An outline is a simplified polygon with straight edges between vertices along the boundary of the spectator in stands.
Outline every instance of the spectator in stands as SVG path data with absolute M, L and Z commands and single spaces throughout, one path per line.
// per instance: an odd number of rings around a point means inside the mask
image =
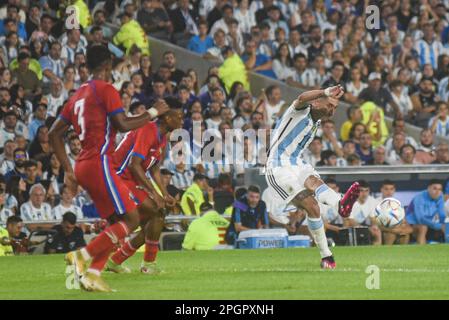
M 265 94 L 264 98 L 263 107 L 264 117 L 266 122 L 269 127 L 272 127 L 273 125 L 280 116 L 280 112 L 283 105 L 284 106 L 285 102 L 282 98 L 281 90 L 279 86 L 275 85 L 272 85 L 267 87 L 264 91 Z
M 209 250 L 213 249 L 220 244 L 224 244 L 224 234 L 229 225 L 229 221 L 224 218 L 216 211 L 215 211 L 210 203 L 204 202 L 200 207 L 200 217 L 191 222 L 189 226 L 182 245 L 183 249 L 190 250 Z
M 42 103 L 38 103 L 33 109 L 33 119 L 30 123 L 28 127 L 29 133 L 29 140 L 32 141 L 34 140 L 38 130 L 40 127 L 45 125 L 45 121 L 47 118 L 47 105 Z
M 182 47 L 186 47 L 189 40 L 192 36 L 198 34 L 198 29 L 196 24 L 198 19 L 197 15 L 194 11 L 190 9 L 190 0 L 178 0 L 178 7 L 170 12 L 169 10 L 169 15 L 171 22 L 173 26 L 173 37 L 176 44 Z
M 446 102 L 439 101 L 436 105 L 436 116 L 430 118 L 428 126 L 434 134 L 445 137 L 449 136 L 449 126 L 448 107 Z
M 62 223 L 54 226 L 53 225 L 52 230 L 56 233 L 50 234 L 47 240 L 44 251 L 46 254 L 65 253 L 76 250 L 87 245 L 84 239 L 84 233 L 80 227 L 76 226 L 77 218 L 76 214 L 72 212 L 68 211 L 62 217 Z
M 60 43 L 56 41 L 50 43 L 49 48 L 48 55 L 42 56 L 39 60 L 42 70 L 44 76 L 43 80 L 44 84 L 48 85 L 52 82 L 60 80 L 63 78 L 63 72 L 66 65 L 65 61 L 61 57 L 61 53 L 62 47 Z
M 41 176 L 39 175 L 38 168 L 41 164 L 35 160 L 33 159 L 29 159 L 31 160 L 26 161 L 24 165 L 25 171 L 25 175 L 24 180 L 26 184 L 27 195 L 28 195 L 32 186 L 37 183 L 41 181 Z
M 292 86 L 304 89 L 311 89 L 315 88 L 319 86 L 319 81 L 316 73 L 316 69 L 308 67 L 307 56 L 301 52 L 295 54 L 293 58 L 293 68 L 290 72 L 286 79 L 286 83 L 290 86 Z M 297 33 L 297 31 L 292 31 L 292 33 Z
M 443 143 L 438 144 L 438 145 L 435 150 L 435 154 L 436 158 L 432 163 L 433 164 L 449 164 L 449 147 L 447 143 L 441 142 Z
M 202 174 L 196 173 L 193 179 L 193 183 L 184 193 L 181 200 L 181 205 L 184 215 L 200 215 L 200 205 L 206 201 L 204 196 L 204 192 L 208 193 L 209 202 L 213 202 L 213 189 L 209 187 L 206 176 Z
M 12 74 L 13 78 L 13 81 L 15 81 L 24 88 L 26 96 L 31 98 L 35 95 L 39 95 L 41 92 L 41 83 L 37 76 L 34 72 L 29 69 L 30 59 L 30 55 L 24 52 L 20 52 L 17 58 L 19 65 L 18 69 L 14 70 Z
M 351 128 L 349 134 L 349 139 L 353 141 L 356 145 L 359 144 L 360 144 L 361 135 L 367 132 L 366 126 L 362 123 L 360 122 L 358 123 L 354 123 Z
M 396 164 L 400 162 L 400 159 L 401 149 L 406 143 L 406 137 L 404 133 L 402 132 L 398 132 L 393 135 L 393 139 L 391 145 L 391 149 L 387 149 L 387 162 L 390 164 Z
M 0 145 L 5 145 L 6 140 L 14 140 L 16 132 L 17 120 L 18 120 L 16 112 L 15 112 L 11 110 L 11 111 L 6 112 L 3 116 L 3 122 L 4 126 L 0 130 Z
M 430 129 L 423 129 L 420 133 L 420 141 L 418 145 L 417 146 L 417 150 L 419 151 L 423 151 L 429 153 L 433 152 L 434 144 L 434 135 Z
M 413 228 L 404 219 L 401 224 L 392 228 L 386 228 L 381 225 L 379 227 L 383 233 L 384 245 L 393 245 L 398 238 L 400 244 L 409 244 L 410 236 L 413 232 Z M 394 197 L 396 191 L 396 187 L 394 182 L 390 180 L 383 180 L 380 190 L 381 194 L 378 200 L 380 202 L 385 199 Z
M 335 126 L 335 122 L 333 120 L 327 119 L 328 120 L 323 120 L 321 123 L 322 132 L 321 137 L 322 138 L 323 150 L 329 150 L 334 151 L 337 157 L 342 157 L 343 155 L 342 145 L 341 144 L 338 140 L 336 134 Z
M 379 165 L 377 166 L 384 165 L 389 165 L 386 161 L 386 148 L 382 146 L 378 146 L 378 147 L 374 149 L 373 154 L 373 159 L 367 162 L 366 164 L 369 165 Z
M 137 13 L 137 20 L 148 35 L 152 36 L 159 39 L 167 41 L 170 37 L 172 30 L 172 25 L 167 13 L 164 9 L 160 1 L 156 0 L 143 0 L 142 3 L 142 7 Z
M 267 209 L 265 202 L 261 200 L 260 189 L 256 186 L 250 186 L 246 194 L 234 202 L 231 222 L 226 234 L 226 239 L 227 243 L 233 245 L 237 239 L 240 232 L 246 230 L 255 229 L 268 228 L 269 223 Z
M 340 131 L 340 137 L 342 141 L 345 141 L 349 139 L 349 135 L 352 128 L 354 124 L 359 123 L 363 120 L 363 115 L 359 107 L 355 106 L 352 106 L 347 109 L 347 116 L 348 120 L 345 121 L 342 125 Z
M 372 237 L 372 243 L 375 245 L 382 245 L 382 234 L 375 220 L 375 209 L 378 203 L 376 199 L 370 195 L 370 187 L 368 183 L 364 180 L 360 180 L 360 194 L 358 200 L 354 205 L 350 217 L 344 220 L 344 226 L 348 227 L 353 226 L 367 226 L 369 230 Z
M 420 81 L 419 86 L 419 91 L 412 95 L 411 97 L 414 109 L 414 124 L 421 127 L 427 127 L 429 120 L 433 115 L 436 110 L 436 103 L 438 102 L 438 98 L 434 90 L 434 85 L 431 79 L 423 77 Z
M 415 158 L 416 154 L 416 150 L 412 145 L 408 144 L 405 144 L 401 147 L 400 152 L 400 161 L 396 164 L 404 165 L 408 165 L 419 164 Z
M 24 166 L 26 161 L 27 161 L 27 155 L 26 150 L 19 148 L 17 148 L 14 152 L 14 165 L 15 163 L 14 169 L 10 171 L 5 174 L 5 178 L 7 182 L 13 176 L 18 176 L 22 178 L 25 178 L 25 170 Z
M 273 64 L 272 68 L 278 80 L 284 81 L 291 77 L 292 73 L 293 61 L 289 49 L 289 45 L 285 42 L 280 44 L 275 55 L 273 60 Z
M 10 216 L 7 220 L 5 229 L 0 226 L 0 256 L 9 256 L 14 254 L 27 253 L 27 248 L 28 240 L 22 230 L 24 226 L 21 218 L 17 216 Z
M 134 20 L 132 15 L 125 12 L 120 15 L 121 26 L 119 31 L 115 35 L 113 38 L 113 43 L 118 46 L 122 46 L 126 50 L 126 54 L 129 55 L 131 49 L 134 45 L 141 49 L 142 54 L 148 55 L 150 54 L 149 47 L 149 43 L 145 32 L 138 22 Z
M 232 86 L 237 82 L 240 82 L 245 90 L 249 90 L 249 84 L 248 77 L 245 65 L 239 56 L 233 51 L 231 47 L 225 46 L 222 50 L 222 55 L 224 59 L 223 63 L 219 69 L 219 75 L 225 86 L 226 91 L 230 94 Z
M 187 49 L 196 53 L 203 55 L 207 53 L 209 49 L 214 47 L 214 39 L 210 36 L 208 34 L 208 29 L 207 22 L 205 21 L 200 21 L 198 25 L 198 29 L 199 33 L 200 34 L 192 36 L 188 44 Z
M 276 76 L 272 69 L 272 61 L 269 56 L 263 54 L 257 53 L 257 48 L 256 43 L 253 39 L 249 39 L 246 43 L 245 48 L 245 52 L 242 56 L 242 59 L 246 66 L 248 70 L 259 73 L 259 74 L 276 79 Z
M 371 72 L 368 78 L 368 87 L 360 92 L 359 99 L 363 102 L 372 102 L 384 110 L 386 110 L 387 103 L 392 107 L 393 111 L 393 115 L 398 118 L 402 116 L 399 106 L 396 104 L 388 90 L 381 86 L 381 81 L 382 77 L 380 73 L 376 72 Z
M 44 202 L 46 195 L 46 190 L 42 184 L 38 183 L 33 185 L 30 189 L 30 200 L 22 205 L 20 208 L 20 215 L 24 221 L 33 221 L 52 220 L 51 206 L 47 203 Z
M 176 68 L 176 63 L 177 63 L 175 54 L 171 51 L 165 51 L 163 55 L 163 60 L 166 66 L 169 68 L 170 72 L 170 76 L 169 80 L 177 87 L 180 83 L 182 79 L 185 75 L 184 71 L 180 70 L 181 69 Z
M 4 176 L 8 171 L 14 170 L 15 165 L 14 160 L 14 152 L 17 147 L 17 144 L 12 140 L 6 140 L 4 144 L 4 146 L 3 155 L 1 156 L 0 169 L 0 174 Z
M 393 131 L 393 135 L 397 134 L 398 133 L 403 133 L 405 136 L 405 143 L 410 144 L 416 148 L 417 144 L 414 138 L 406 134 L 405 127 L 405 123 L 404 119 L 394 119 L 392 123 Z M 385 145 L 386 149 L 389 151 L 393 148 L 392 143 L 393 145 L 393 137 L 391 137 L 386 140 Z
M 74 197 L 71 191 L 64 185 L 63 185 L 60 190 L 61 200 L 59 204 L 52 209 L 52 215 L 53 219 L 58 220 L 60 220 L 66 212 L 71 212 L 75 214 L 78 220 L 79 219 L 83 219 L 83 214 L 81 208 L 75 205 L 74 202 Z
M 427 189 L 415 196 L 410 204 L 407 208 L 406 216 L 406 220 L 413 228 L 414 235 L 418 244 L 425 244 L 431 237 L 429 237 L 430 230 L 434 230 L 437 233 L 444 230 L 444 221 L 446 217 L 444 209 L 444 201 L 442 192 L 443 188 L 442 182 L 438 180 L 431 180 L 428 185 Z M 441 238 L 437 235 L 433 235 L 437 239 Z
M 370 134 L 366 132 L 362 134 L 360 139 L 360 143 L 356 145 L 356 151 L 360 158 L 362 162 L 362 164 L 367 164 L 371 161 L 373 161 L 373 151 L 372 138 Z
M 351 69 L 351 77 L 349 82 L 347 83 L 346 88 L 347 91 L 344 96 L 345 100 L 349 103 L 357 103 L 359 100 L 359 96 L 362 91 L 369 86 L 364 82 L 362 80 L 362 75 L 361 71 L 359 67 L 355 67 Z M 354 121 L 356 122 L 361 121 L 361 119 Z M 349 115 L 347 119 L 350 119 Z
M 314 166 L 320 161 L 321 161 L 321 155 L 323 148 L 322 142 L 322 138 L 317 136 L 315 136 L 309 146 L 305 151 L 303 154 L 303 159 L 308 163 Z
M 35 138 L 32 142 L 29 149 L 29 156 L 34 159 L 40 160 L 47 163 L 52 152 L 52 148 L 49 143 L 48 132 L 48 127 L 44 125 L 39 127 L 36 134 Z
M 398 106 L 401 113 L 404 118 L 408 120 L 412 118 L 413 110 L 413 104 L 411 99 L 407 91 L 408 90 L 404 90 L 404 86 L 400 80 L 394 80 L 389 84 L 390 93 L 394 102 Z M 388 103 L 386 110 L 387 114 L 393 114 L 393 107 Z
M 208 49 L 204 56 L 205 59 L 209 59 L 218 62 L 223 63 L 224 59 L 222 55 L 222 49 L 227 45 L 226 42 L 226 36 L 225 32 L 221 29 L 218 29 L 213 35 L 214 45 Z

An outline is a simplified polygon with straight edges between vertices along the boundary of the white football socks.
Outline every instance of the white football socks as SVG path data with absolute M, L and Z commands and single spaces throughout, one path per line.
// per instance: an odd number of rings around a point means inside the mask
M 328 257 L 332 255 L 332 253 L 329 249 L 327 239 L 325 233 L 323 222 L 321 218 L 314 218 L 308 217 L 307 219 L 308 227 L 316 245 L 319 249 L 321 257 L 322 258 Z
M 341 198 L 341 194 L 337 193 L 324 183 L 318 187 L 315 191 L 315 197 L 319 202 L 330 206 L 338 210 L 338 205 Z

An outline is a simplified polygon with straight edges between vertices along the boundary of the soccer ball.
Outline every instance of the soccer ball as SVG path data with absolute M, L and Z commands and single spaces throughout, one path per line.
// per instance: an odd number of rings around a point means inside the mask
M 405 216 L 405 212 L 399 200 L 392 198 L 386 198 L 379 204 L 378 204 L 375 210 L 375 217 L 378 223 L 387 228 L 392 228 L 400 224 L 403 220 Z

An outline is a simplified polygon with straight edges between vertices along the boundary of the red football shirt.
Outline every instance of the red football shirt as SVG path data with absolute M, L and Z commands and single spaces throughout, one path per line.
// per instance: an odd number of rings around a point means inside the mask
M 96 80 L 91 80 L 80 87 L 69 100 L 64 107 L 60 115 L 61 118 L 73 126 L 75 131 L 80 138 L 82 145 L 82 150 L 77 161 L 99 157 L 103 155 L 110 155 L 114 152 L 115 146 L 116 129 L 112 125 L 110 118 L 113 115 L 124 111 L 119 93 L 112 85 L 104 81 Z
M 126 179 L 132 179 L 132 176 L 127 167 L 131 157 L 135 156 L 139 157 L 143 160 L 142 164 L 142 168 L 146 171 L 162 160 L 164 149 L 166 145 L 166 137 L 161 135 L 155 122 L 148 122 L 146 125 L 130 132 L 127 134 L 117 148 L 114 154 L 114 162 L 116 166 L 117 173 Z

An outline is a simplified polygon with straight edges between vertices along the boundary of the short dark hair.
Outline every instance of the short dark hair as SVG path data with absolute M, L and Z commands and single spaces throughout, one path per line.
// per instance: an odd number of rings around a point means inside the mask
M 255 185 L 252 185 L 248 187 L 248 192 L 251 192 L 260 194 L 260 189 L 259 187 Z
M 27 161 L 26 161 L 24 165 L 24 168 L 37 167 L 38 165 L 38 164 L 36 160 L 31 159 Z
M 430 186 L 436 184 L 440 184 L 443 188 L 444 186 L 444 184 L 442 180 L 438 179 L 431 179 L 428 184 L 427 186 L 429 187 Z
M 106 46 L 100 45 L 92 45 L 94 46 L 90 46 L 87 50 L 87 65 L 90 70 L 94 70 L 98 68 L 106 62 L 111 61 L 112 61 L 111 53 L 110 52 Z
M 340 66 L 344 68 L 345 67 L 343 62 L 339 61 L 334 61 L 332 64 L 331 70 L 332 69 L 333 69 L 338 66 Z
M 76 224 L 77 220 L 77 217 L 73 212 L 69 211 L 65 213 L 64 213 L 62 217 L 62 221 L 65 222 L 67 222 L 72 225 Z
M 328 185 L 329 184 L 336 184 L 337 186 L 337 181 L 333 178 L 326 178 L 324 181 L 324 183 Z
M 268 86 L 265 90 L 265 91 L 268 97 L 269 96 L 270 96 L 275 89 L 279 89 L 280 87 L 277 85 L 272 85 Z
M 200 173 L 196 173 L 193 178 L 194 181 L 202 180 L 206 179 L 206 176 L 205 175 Z
M 361 188 L 370 188 L 370 186 L 367 181 L 362 179 L 363 180 L 359 180 L 358 182 Z
M 412 148 L 412 149 L 415 155 L 416 153 L 416 149 L 413 145 L 409 144 L 404 144 L 400 149 L 400 154 L 402 155 L 403 152 L 405 148 Z
M 395 184 L 392 180 L 388 179 L 386 179 L 382 182 L 381 187 L 382 187 L 386 185 L 391 185 L 395 186 Z
M 200 212 L 212 210 L 213 208 L 212 204 L 211 204 L 208 202 L 203 202 L 200 206 Z
M 143 103 L 139 101 L 136 101 L 132 103 L 131 104 L 129 108 L 129 110 L 131 113 L 135 113 L 134 112 L 140 105 L 144 105 Z
M 6 225 L 15 224 L 22 222 L 23 222 L 22 218 L 18 216 L 13 215 L 13 216 L 8 217 L 6 223 Z
M 300 58 L 303 58 L 307 60 L 307 57 L 302 53 L 298 53 L 294 55 L 293 60 L 295 61 Z

